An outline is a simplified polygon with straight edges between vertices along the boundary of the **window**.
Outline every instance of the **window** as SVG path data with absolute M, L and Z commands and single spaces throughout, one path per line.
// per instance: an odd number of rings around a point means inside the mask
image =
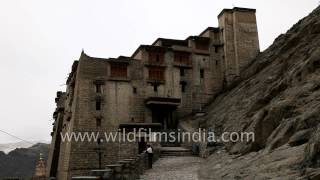
M 217 61 L 216 59 L 215 64 L 218 65 L 218 60 Z
M 164 70 L 166 69 L 159 67 L 149 67 L 149 78 L 150 80 L 154 80 L 163 81 L 164 79 Z
M 158 85 L 153 85 L 153 88 L 154 92 L 158 92 Z
M 101 101 L 97 100 L 99 101 L 96 101 L 96 110 L 101 110 Z
M 185 92 L 185 86 L 187 85 L 183 84 L 182 83 L 181 90 L 183 92 Z
M 148 52 L 149 56 L 149 60 L 148 58 L 149 63 L 155 63 L 153 62 L 160 63 L 164 62 L 164 52 L 160 52 L 156 51 L 157 52 L 151 51 Z
M 186 90 L 186 84 L 188 83 L 184 82 L 180 82 L 181 88 L 181 92 L 185 92 Z
M 180 68 L 180 76 L 185 76 L 185 69 L 184 68 Z
M 215 46 L 214 45 L 215 53 L 218 53 L 218 48 L 219 47 Z
M 136 94 L 137 94 L 137 88 L 135 87 L 133 87 L 133 93 Z
M 111 65 L 111 74 L 110 72 L 111 77 L 127 77 L 127 64 L 123 63 L 113 63 L 109 64 Z
M 174 62 L 179 64 L 183 64 L 187 65 L 191 64 L 190 59 L 190 54 L 187 52 L 176 51 L 175 53 L 174 51 Z
M 101 93 L 101 84 L 95 84 L 96 92 L 97 93 Z
M 200 69 L 200 78 L 204 78 L 204 69 Z
M 209 42 L 196 42 L 196 49 L 203 50 L 208 50 L 209 48 Z
M 134 122 L 135 121 L 133 117 L 131 118 L 131 122 Z
M 99 127 L 101 126 L 101 118 L 96 118 L 96 126 Z

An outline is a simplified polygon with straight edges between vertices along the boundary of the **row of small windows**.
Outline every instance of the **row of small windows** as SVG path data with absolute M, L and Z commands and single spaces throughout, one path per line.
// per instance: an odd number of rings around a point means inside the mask
M 184 92 L 186 91 L 186 87 L 187 83 L 183 81 L 181 82 L 180 83 L 181 87 L 181 91 Z M 158 89 L 159 85 L 157 84 L 153 84 L 152 87 L 154 92 L 158 92 Z M 133 87 L 133 94 L 137 94 L 137 88 L 135 87 Z
M 164 72 L 162 68 L 160 68 L 154 71 L 149 72 L 151 75 L 151 77 L 148 77 L 155 80 L 164 80 Z M 101 100 L 96 100 L 96 102 L 95 109 L 98 111 L 102 109 L 102 104 Z M 98 93 L 102 93 L 102 85 L 100 84 L 95 84 L 95 92 Z M 181 91 L 184 92 L 186 91 L 186 82 L 183 81 L 180 83 L 181 87 Z M 158 92 L 158 84 L 154 84 L 153 86 L 153 90 L 154 92 Z M 185 76 L 185 70 L 186 69 L 182 68 L 180 70 L 180 76 Z M 200 78 L 204 78 L 204 69 L 200 69 Z M 137 94 L 137 90 L 138 91 L 136 87 L 133 87 L 133 94 Z
M 158 80 L 164 80 L 164 70 L 161 68 L 157 69 L 155 69 L 149 70 L 149 79 Z M 95 92 L 98 93 L 102 93 L 102 85 L 100 84 L 95 84 Z M 184 68 L 180 68 L 180 76 L 185 76 L 185 72 L 186 73 Z M 204 69 L 200 69 L 200 78 L 204 78 Z M 137 93 L 137 89 L 135 86 L 133 89 L 133 93 L 135 94 Z M 96 107 L 97 110 L 101 108 L 99 104 L 98 106 L 98 101 Z M 154 91 L 157 91 L 157 86 L 154 86 Z
M 183 55 L 179 54 L 175 54 L 174 59 L 174 61 L 180 64 L 183 64 L 190 65 L 191 63 L 189 56 L 190 55 L 181 54 Z M 161 56 L 158 54 L 154 56 L 156 57 L 154 59 L 154 57 L 150 55 L 149 58 L 149 62 L 163 62 L 164 60 L 163 61 L 163 56 Z M 218 53 L 218 46 L 214 46 L 214 49 L 215 53 Z M 202 59 L 205 60 L 205 59 L 206 58 Z
M 187 83 L 183 81 L 181 83 L 180 81 L 181 91 L 182 92 L 186 92 L 186 87 Z M 153 86 L 153 90 L 154 92 L 158 92 L 158 89 L 159 85 L 155 84 L 153 85 L 151 86 Z
M 164 80 L 164 76 L 165 68 L 161 67 L 149 67 L 148 72 L 150 81 L 151 80 L 155 80 L 162 81 Z M 118 65 L 116 66 L 112 66 L 111 69 L 111 77 L 127 77 L 127 65 L 122 66 Z M 101 90 L 101 85 L 97 84 L 96 85 L 96 91 L 97 93 L 101 93 L 102 89 Z M 184 68 L 180 68 L 180 76 L 185 76 L 185 70 Z M 204 78 L 204 70 L 202 69 L 200 69 L 200 77 L 203 78 Z M 218 61 L 216 61 L 216 65 L 218 65 Z
M 174 55 L 174 62 L 176 62 L 180 64 L 191 64 L 190 57 L 190 53 L 184 52 L 175 52 Z M 148 54 L 149 54 L 148 60 L 150 63 L 157 62 L 155 63 L 160 63 L 164 62 L 164 52 L 149 52 Z
M 181 77 L 185 76 L 185 69 L 184 68 L 180 68 L 180 76 L 183 76 Z M 204 78 L 205 71 L 203 70 L 205 69 L 200 69 L 200 78 Z
M 151 79 L 158 80 L 164 80 L 164 72 L 160 70 L 161 71 L 153 71 L 151 74 L 150 72 L 151 76 L 152 77 L 148 77 Z M 95 84 L 95 92 L 98 93 L 102 93 L 102 85 L 100 84 Z M 100 110 L 101 108 L 101 102 L 97 101 L 96 104 L 96 110 Z M 180 68 L 180 76 L 185 76 L 185 70 L 184 68 Z M 200 78 L 204 78 L 204 69 L 200 69 Z M 154 91 L 157 92 L 158 90 L 158 85 L 154 85 Z M 137 88 L 135 87 L 133 87 L 133 93 L 136 94 L 137 92 Z M 182 89 L 185 89 L 185 85 L 186 84 L 182 85 Z M 183 90 L 182 90 L 183 92 L 185 91 Z
M 101 100 L 96 100 L 95 108 L 98 112 L 99 111 L 102 109 L 102 104 Z M 187 83 L 183 81 L 181 81 L 180 84 L 181 88 L 181 92 L 186 92 L 186 89 Z M 100 84 L 95 84 L 95 89 L 96 93 L 101 93 L 102 91 L 102 85 Z M 96 126 L 99 127 L 101 126 L 101 118 L 96 118 Z M 158 92 L 158 88 L 159 86 L 158 84 L 154 84 L 153 86 L 153 90 L 154 92 Z M 185 76 L 185 70 L 186 69 L 182 68 L 180 70 L 180 76 Z M 200 69 L 200 78 L 204 78 L 204 69 Z M 161 73 L 159 73 L 160 72 L 159 70 L 157 75 L 155 75 L 153 76 L 159 79 L 159 77 L 162 77 Z M 137 94 L 137 90 L 138 91 L 136 87 L 133 87 L 133 93 L 136 94 Z

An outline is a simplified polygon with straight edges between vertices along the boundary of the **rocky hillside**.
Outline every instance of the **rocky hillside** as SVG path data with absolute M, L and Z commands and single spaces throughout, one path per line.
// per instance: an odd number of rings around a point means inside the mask
M 33 176 L 36 164 L 37 160 L 38 162 L 40 152 L 43 153 L 44 158 L 47 159 L 48 153 L 48 144 L 44 144 L 40 143 L 36 144 L 31 147 L 27 148 L 18 148 L 6 154 L 4 152 L 0 151 L 0 179 L 2 179 L 6 177 L 22 177 L 24 178 Z
M 266 51 L 262 52 L 241 76 L 241 80 L 237 82 L 227 91 L 217 97 L 212 104 L 207 107 L 207 113 L 205 120 L 207 128 L 212 128 L 217 133 L 226 132 L 241 132 L 246 131 L 255 133 L 255 141 L 247 143 L 226 143 L 224 149 L 217 151 L 210 156 L 207 162 L 199 173 L 203 179 L 295 179 L 301 178 L 320 179 L 320 52 L 320 6 L 308 16 L 298 22 L 285 34 L 280 35 Z

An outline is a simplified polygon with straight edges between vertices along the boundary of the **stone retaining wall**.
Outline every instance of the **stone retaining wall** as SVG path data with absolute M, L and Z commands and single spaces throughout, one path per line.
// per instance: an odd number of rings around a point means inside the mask
M 97 179 L 110 180 L 132 180 L 139 179 L 140 175 L 141 175 L 149 168 L 148 165 L 148 157 L 147 153 L 143 152 L 143 153 L 137 155 L 137 156 L 125 159 L 122 159 L 113 164 L 106 165 L 105 169 L 97 170 L 91 170 L 88 176 L 80 176 L 72 177 L 72 180 L 81 179 L 81 180 L 94 179 L 99 180 Z M 159 159 L 160 154 L 160 150 L 158 149 L 154 149 L 154 155 L 153 162 L 154 162 Z

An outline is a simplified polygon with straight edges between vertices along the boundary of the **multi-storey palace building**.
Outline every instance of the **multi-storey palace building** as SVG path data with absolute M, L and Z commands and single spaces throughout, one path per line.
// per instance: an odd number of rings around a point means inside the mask
M 82 52 L 80 58 L 73 63 L 71 72 L 68 79 L 66 92 L 58 92 L 56 98 L 57 108 L 54 114 L 54 122 L 51 147 L 48 162 L 48 176 L 55 177 L 59 179 L 68 179 L 74 175 L 79 175 L 108 163 L 114 162 L 121 157 L 131 156 L 139 151 L 138 144 L 131 143 L 77 142 L 63 142 L 59 133 L 84 132 L 108 132 L 117 131 L 118 128 L 131 126 L 144 127 L 160 124 L 162 129 L 176 129 L 179 123 L 179 119 L 201 110 L 217 94 L 239 77 L 240 72 L 259 54 L 259 45 L 255 9 L 237 8 L 225 9 L 218 16 L 219 27 L 209 27 L 197 36 L 190 36 L 183 40 L 159 38 L 151 45 L 141 45 L 130 57 L 122 56 L 108 59 L 93 57 Z

